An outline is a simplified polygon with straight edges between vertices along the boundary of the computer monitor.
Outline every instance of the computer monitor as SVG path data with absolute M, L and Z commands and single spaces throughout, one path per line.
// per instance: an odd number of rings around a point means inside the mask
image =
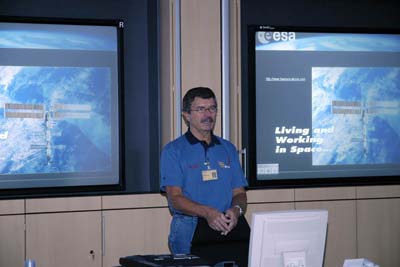
M 323 263 L 327 228 L 328 212 L 325 210 L 290 210 L 291 211 L 256 212 L 252 214 L 249 255 L 249 267 L 289 267 L 293 266 L 304 267 L 322 267 Z

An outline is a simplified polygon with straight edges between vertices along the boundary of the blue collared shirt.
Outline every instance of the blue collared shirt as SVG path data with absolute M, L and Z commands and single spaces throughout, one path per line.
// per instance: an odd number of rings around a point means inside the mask
M 248 186 L 247 181 L 243 174 L 236 149 L 232 143 L 222 138 L 212 135 L 212 141 L 208 146 L 204 141 L 200 141 L 189 132 L 188 130 L 184 135 L 171 142 L 164 147 L 161 156 L 161 179 L 160 184 L 161 190 L 165 191 L 165 186 L 177 186 L 181 187 L 184 196 L 197 203 L 215 208 L 221 212 L 226 211 L 231 205 L 233 189 Z M 215 170 L 217 175 L 217 179 L 209 180 L 205 180 L 202 171 Z M 172 207 L 172 212 L 176 212 Z

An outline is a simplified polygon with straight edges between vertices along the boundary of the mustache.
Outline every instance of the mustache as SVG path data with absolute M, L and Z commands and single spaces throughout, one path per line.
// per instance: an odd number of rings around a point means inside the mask
M 207 117 L 203 119 L 202 118 L 201 123 L 207 122 L 210 123 L 214 122 L 214 119 L 211 117 Z

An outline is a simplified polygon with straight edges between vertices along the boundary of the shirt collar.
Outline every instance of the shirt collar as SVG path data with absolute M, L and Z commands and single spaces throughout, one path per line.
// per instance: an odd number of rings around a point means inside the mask
M 211 136 L 211 142 L 212 143 L 208 144 L 204 141 L 201 141 L 194 136 L 191 132 L 189 128 L 188 130 L 185 134 L 185 136 L 189 143 L 192 145 L 199 143 L 200 143 L 204 146 L 205 144 L 208 148 L 209 147 L 216 145 L 221 143 L 220 142 L 218 138 L 212 133 Z

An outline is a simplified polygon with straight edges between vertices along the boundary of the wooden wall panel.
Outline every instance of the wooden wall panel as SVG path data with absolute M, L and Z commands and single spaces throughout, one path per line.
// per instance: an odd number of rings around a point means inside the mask
M 400 267 L 400 200 L 399 198 L 396 199 L 380 199 L 358 200 L 357 203 L 357 225 L 358 247 L 358 257 L 364 257 L 371 260 L 380 266 L 389 267 Z
M 25 250 L 25 215 L 11 215 L 9 216 L 0 216 L 0 266 L 8 267 L 9 266 L 23 266 L 24 262 Z
M 36 259 L 36 266 L 45 267 L 72 267 L 102 267 L 102 261 L 101 241 L 102 237 L 101 224 L 101 211 L 93 211 L 91 212 L 68 212 L 35 214 L 30 214 L 26 215 L 26 254 L 27 258 Z
M 249 203 L 262 203 L 281 202 L 292 202 L 295 200 L 294 197 L 294 190 L 292 189 L 268 189 L 264 190 L 251 190 L 247 191 L 248 204 Z
M 303 188 L 295 189 L 295 201 L 301 201 L 324 200 L 333 200 L 340 199 L 338 200 L 349 199 L 356 199 L 356 191 L 355 187 L 324 187 L 322 188 Z
M 106 210 L 109 209 L 124 209 L 141 208 L 168 207 L 167 199 L 165 195 L 160 194 L 134 194 L 124 195 L 102 196 L 102 209 Z
M 399 198 L 400 196 L 400 185 L 383 185 L 381 186 L 360 186 L 356 188 L 357 195 L 357 199 L 368 198 Z
M 78 211 L 97 210 L 101 209 L 101 196 L 92 196 L 90 197 L 73 197 L 53 198 L 26 199 L 26 212 L 29 213 L 55 212 L 59 212 L 60 211 L 64 212 L 69 211 Z
M 240 0 L 230 0 L 230 23 L 229 27 L 230 35 L 230 42 L 229 46 L 230 48 L 230 93 L 229 91 L 230 99 L 230 108 L 229 112 L 230 124 L 230 140 L 239 150 L 243 148 L 242 145 L 242 112 L 241 103 L 242 99 L 241 88 L 241 51 L 240 53 L 241 46 L 240 37 L 241 39 L 240 31 L 241 33 L 240 20 Z
M 221 135 L 221 36 L 220 1 L 210 0 L 185 0 L 181 2 L 181 59 L 182 81 L 182 98 L 189 88 L 200 86 L 204 86 L 212 88 L 217 97 L 219 109 L 215 131 L 216 135 Z M 182 120 L 182 131 L 186 132 L 186 126 Z
M 0 215 L 23 214 L 25 211 L 25 200 L 1 200 L 0 203 Z
M 168 243 L 169 225 L 171 220 L 171 216 L 167 208 L 155 208 L 153 209 L 121 210 L 112 210 L 103 212 L 105 228 L 105 237 L 104 235 L 105 248 L 103 266 L 116 266 L 120 257 L 131 255 L 162 254 L 169 254 Z

